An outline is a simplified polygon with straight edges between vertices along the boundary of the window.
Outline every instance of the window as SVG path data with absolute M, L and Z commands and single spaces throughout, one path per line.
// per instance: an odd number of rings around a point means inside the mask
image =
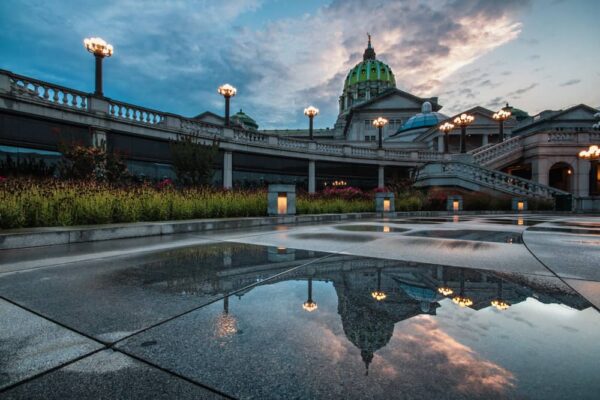
M 369 130 L 373 129 L 373 124 L 372 126 L 373 120 L 365 120 L 365 130 Z

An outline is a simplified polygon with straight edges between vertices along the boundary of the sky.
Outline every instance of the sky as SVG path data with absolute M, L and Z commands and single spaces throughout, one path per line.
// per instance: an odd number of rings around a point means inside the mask
M 394 70 L 398 88 L 422 97 L 437 96 L 445 114 L 451 115 L 477 105 L 496 110 L 507 102 L 532 114 L 548 109 L 562 109 L 581 103 L 600 108 L 600 0 L 360 0 L 145 0 L 107 0 L 103 2 L 84 0 L 1 0 L 0 8 L 0 69 L 89 92 L 94 90 L 94 59 L 83 47 L 84 37 L 100 36 L 115 47 L 114 56 L 104 61 L 104 93 L 108 97 L 146 107 L 191 117 L 208 110 L 223 115 L 223 100 L 215 91 L 222 83 L 230 83 L 239 90 L 231 105 L 235 113 L 240 108 L 256 119 L 261 128 L 302 128 L 308 124 L 302 109 L 314 104 L 322 112 L 315 120 L 316 128 L 331 127 L 335 121 L 344 79 L 349 70 L 361 60 L 369 31 L 378 57 Z

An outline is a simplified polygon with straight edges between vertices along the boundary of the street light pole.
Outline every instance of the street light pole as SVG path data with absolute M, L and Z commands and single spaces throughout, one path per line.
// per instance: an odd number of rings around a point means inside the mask
M 382 117 L 377 117 L 373 122 L 373 126 L 377 127 L 378 129 L 378 148 L 381 149 L 383 148 L 383 128 L 388 122 L 388 120 Z
M 440 126 L 438 129 L 444 133 L 443 140 L 444 138 L 444 152 L 445 154 L 449 153 L 449 134 L 455 127 L 452 123 L 446 122 Z
M 503 142 L 505 140 L 504 131 L 504 121 L 506 121 L 511 115 L 510 107 L 509 106 L 507 102 L 506 107 L 493 114 L 493 119 L 499 122 L 499 142 Z
M 454 124 L 460 126 L 461 130 L 460 153 L 466 153 L 466 130 L 468 125 L 472 124 L 475 118 L 471 115 L 464 113 L 454 119 Z
M 319 114 L 319 109 L 313 106 L 310 106 L 304 109 L 304 115 L 306 115 L 309 119 L 309 138 L 312 142 L 313 138 L 313 120 L 315 116 Z
M 230 127 L 230 98 L 236 95 L 238 89 L 229 84 L 224 84 L 218 88 L 218 93 L 224 96 L 225 100 L 225 126 Z
M 103 95 L 103 81 L 102 62 L 105 57 L 111 57 L 114 52 L 113 46 L 102 39 L 98 37 L 93 37 L 84 39 L 84 46 L 87 50 L 89 52 L 93 54 L 95 58 L 95 90 L 94 95 L 102 97 Z

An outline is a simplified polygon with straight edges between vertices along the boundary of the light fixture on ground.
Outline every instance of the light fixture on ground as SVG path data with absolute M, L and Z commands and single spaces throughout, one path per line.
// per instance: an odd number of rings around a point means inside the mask
M 308 298 L 306 302 L 304 302 L 302 306 L 305 311 L 311 312 L 315 311 L 318 307 L 316 302 L 313 301 L 312 296 L 312 278 L 308 278 Z
M 461 128 L 460 147 L 460 153 L 466 153 L 466 132 L 467 126 L 471 125 L 474 121 L 474 116 L 464 113 L 454 119 L 453 123 Z
M 304 109 L 304 115 L 306 115 L 309 119 L 309 139 L 313 141 L 313 120 L 315 116 L 319 114 L 319 109 L 313 106 L 310 106 Z
M 230 98 L 236 95 L 238 89 L 229 84 L 225 84 L 218 87 L 218 93 L 222 95 L 225 99 L 225 126 L 230 126 Z
M 377 127 L 378 129 L 378 148 L 380 149 L 382 148 L 383 136 L 383 128 L 388 122 L 388 120 L 382 117 L 377 117 L 373 122 L 373 126 Z
M 446 122 L 441 125 L 440 124 L 439 130 L 444 133 L 443 139 L 444 141 L 444 153 L 449 153 L 449 136 L 450 132 L 454 129 L 455 125 L 449 122 Z
M 379 267 L 377 270 L 377 290 L 373 291 L 371 294 L 372 296 L 375 300 L 380 301 L 384 300 L 387 296 L 381 289 L 381 270 Z
M 97 96 L 103 96 L 103 81 L 102 62 L 105 57 L 111 57 L 114 51 L 113 46 L 101 38 L 97 37 L 93 37 L 84 39 L 84 46 L 87 50 L 89 52 L 93 54 L 95 58 L 95 90 L 94 94 Z
M 497 112 L 493 114 L 493 119 L 499 122 L 499 141 L 503 141 L 505 140 L 504 131 L 504 121 L 506 121 L 512 115 L 510 109 L 510 107 L 507 102 L 506 106 Z

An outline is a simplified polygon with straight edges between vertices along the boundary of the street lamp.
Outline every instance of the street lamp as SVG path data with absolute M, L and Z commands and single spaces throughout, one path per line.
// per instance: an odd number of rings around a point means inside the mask
M 438 129 L 444 133 L 444 153 L 449 153 L 449 133 L 453 130 L 455 126 L 452 123 L 448 122 L 444 122 Z
M 92 53 L 95 57 L 95 96 L 103 96 L 102 69 L 102 62 L 103 58 L 112 56 L 114 51 L 113 46 L 102 39 L 98 37 L 94 37 L 90 38 L 84 38 L 84 46 L 88 52 Z
M 502 311 L 507 310 L 510 306 L 510 305 L 507 301 L 503 300 L 502 292 L 503 288 L 503 282 L 501 279 L 498 283 L 498 294 L 497 298 L 491 301 L 491 305 L 500 311 Z
M 218 88 L 218 93 L 225 97 L 225 126 L 230 126 L 230 98 L 236 95 L 237 89 L 229 84 L 224 84 Z
M 382 269 L 378 268 L 377 273 L 377 290 L 372 292 L 371 294 L 374 299 L 378 301 L 380 301 L 384 300 L 387 296 L 381 289 L 381 270 Z
M 460 153 L 466 153 L 466 127 L 472 124 L 475 118 L 471 115 L 464 113 L 454 119 L 454 124 L 459 126 L 461 128 L 460 149 Z
M 302 306 L 304 310 L 310 312 L 314 311 L 318 308 L 317 303 L 312 300 L 312 278 L 308 278 L 308 298 L 306 302 L 304 302 Z
M 378 148 L 381 149 L 382 147 L 382 130 L 384 126 L 388 123 L 388 120 L 382 117 L 377 117 L 373 122 L 373 126 L 377 127 L 378 128 L 379 140 Z
M 313 141 L 313 120 L 315 116 L 319 114 L 319 109 L 313 106 L 310 106 L 304 109 L 304 115 L 306 115 L 309 119 L 309 139 Z
M 453 302 L 461 307 L 469 307 L 474 304 L 473 303 L 472 299 L 464 295 L 464 269 L 461 269 L 460 278 L 460 291 L 459 295 L 454 296 L 452 299 Z
M 507 102 L 506 107 L 493 114 L 493 119 L 499 122 L 499 141 L 503 141 L 505 140 L 504 133 L 504 121 L 506 121 L 511 115 L 510 107 L 509 106 Z
M 578 154 L 579 158 L 590 161 L 590 165 L 589 186 L 590 195 L 595 195 L 599 192 L 598 187 L 598 173 L 600 157 L 600 147 L 597 145 L 592 145 L 586 150 L 582 151 Z

